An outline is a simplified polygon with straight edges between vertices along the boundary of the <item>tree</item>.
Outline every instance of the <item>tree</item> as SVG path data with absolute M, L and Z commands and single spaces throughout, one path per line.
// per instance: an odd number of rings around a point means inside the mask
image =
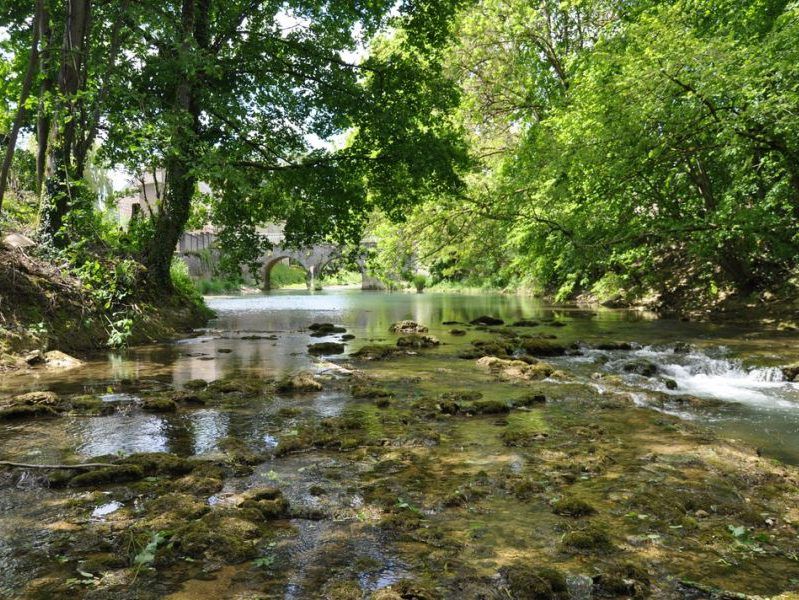
M 223 241 L 250 250 L 241 254 L 243 261 L 257 256 L 262 245 L 254 228 L 264 221 L 285 220 L 289 240 L 309 242 L 329 234 L 339 239 L 353 239 L 372 203 L 382 203 L 396 212 L 403 205 L 444 186 L 458 184 L 457 168 L 466 160 L 455 133 L 441 116 L 458 98 L 450 83 L 440 76 L 437 49 L 446 37 L 448 20 L 455 9 L 453 2 L 404 2 L 399 16 L 390 15 L 394 2 L 351 3 L 342 0 L 279 2 L 188 0 L 181 2 L 131 7 L 128 16 L 144 33 L 132 50 L 136 57 L 123 67 L 130 86 L 114 93 L 117 102 L 109 111 L 109 158 L 118 162 L 146 164 L 154 154 L 166 169 L 166 189 L 144 257 L 152 283 L 161 288 L 169 288 L 169 266 L 175 244 L 183 231 L 198 181 L 205 181 L 217 192 L 216 218 L 223 228 Z M 345 58 L 378 31 L 390 31 L 366 61 Z M 355 132 L 347 148 L 312 147 L 311 139 L 324 139 L 349 130 Z M 419 143 L 428 149 L 428 156 L 418 154 Z

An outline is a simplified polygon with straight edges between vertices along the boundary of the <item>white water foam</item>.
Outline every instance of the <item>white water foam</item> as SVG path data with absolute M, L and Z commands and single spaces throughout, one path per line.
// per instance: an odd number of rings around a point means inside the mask
M 672 347 L 647 346 L 629 351 L 603 351 L 585 348 L 583 360 L 588 357 L 595 361 L 606 361 L 602 367 L 603 371 L 621 375 L 630 382 L 655 390 L 676 395 L 690 395 L 755 405 L 765 408 L 799 409 L 799 385 L 786 381 L 780 368 L 774 367 L 748 367 L 740 360 L 726 357 L 727 349 L 721 346 L 707 351 L 695 350 L 689 353 L 675 353 Z M 657 365 L 658 373 L 655 377 L 643 377 L 625 372 L 624 367 L 634 360 L 645 360 Z M 666 387 L 665 379 L 670 379 L 677 383 L 677 389 L 671 391 Z

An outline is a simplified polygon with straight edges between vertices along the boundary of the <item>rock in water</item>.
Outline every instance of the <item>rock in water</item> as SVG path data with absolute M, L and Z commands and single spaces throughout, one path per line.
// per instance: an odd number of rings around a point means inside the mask
M 469 322 L 473 325 L 496 326 L 503 325 L 504 321 L 501 319 L 485 315 L 483 315 Z
M 314 378 L 310 372 L 304 371 L 288 377 L 280 381 L 277 386 L 277 391 L 285 393 L 308 393 L 321 391 L 323 388 L 322 384 Z
M 45 353 L 44 360 L 47 368 L 56 369 L 67 369 L 77 367 L 83 365 L 82 361 L 57 350 Z
M 324 342 L 322 343 L 312 344 L 308 346 L 308 350 L 309 354 L 318 355 L 326 355 L 341 354 L 345 352 L 345 345 L 340 343 L 330 342 Z
M 799 380 L 799 362 L 791 365 L 786 366 L 781 369 L 784 376 L 786 380 L 791 382 Z
M 400 337 L 397 342 L 397 347 L 414 348 L 429 348 L 437 346 L 440 344 L 439 340 L 432 336 L 413 334 L 404 337 Z
M 392 324 L 389 330 L 392 333 L 405 334 L 426 333 L 428 332 L 428 328 L 413 321 L 408 320 L 405 320 Z

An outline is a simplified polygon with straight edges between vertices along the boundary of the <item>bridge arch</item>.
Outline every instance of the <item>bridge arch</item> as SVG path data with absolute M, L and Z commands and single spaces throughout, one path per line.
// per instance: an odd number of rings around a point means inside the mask
M 305 272 L 306 280 L 306 284 L 310 289 L 313 285 L 313 281 L 315 274 L 315 266 L 306 264 L 295 256 L 285 253 L 277 253 L 265 258 L 262 268 L 260 270 L 260 281 L 262 290 L 268 290 L 272 289 L 271 282 L 271 275 L 273 268 L 284 260 L 288 260 L 289 264 L 300 266 Z

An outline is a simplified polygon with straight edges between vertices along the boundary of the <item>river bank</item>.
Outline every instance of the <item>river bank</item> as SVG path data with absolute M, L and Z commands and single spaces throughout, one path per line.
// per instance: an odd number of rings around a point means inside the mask
M 198 337 L 93 361 L 65 376 L 0 380 L 3 403 L 27 389 L 53 392 L 16 401 L 42 410 L 37 417 L 4 422 L 0 460 L 29 464 L 106 463 L 110 466 L 61 469 L 14 468 L 3 471 L 0 559 L 4 592 L 32 598 L 280 597 L 289 598 L 654 598 L 771 597 L 795 589 L 798 475 L 790 449 L 796 427 L 794 386 L 779 379 L 777 366 L 792 359 L 796 342 L 786 331 L 773 338 L 757 330 L 648 319 L 633 313 L 551 307 L 522 298 L 342 293 L 213 299 L 218 318 Z M 390 324 L 404 317 L 425 324 L 430 330 L 390 332 Z M 719 413 L 753 427 L 740 433 L 718 425 Z M 776 430 L 772 413 L 788 420 Z M 491 325 L 481 314 L 505 321 Z
M 204 305 L 200 297 L 177 289 L 167 294 L 153 294 L 131 282 L 129 292 L 109 281 L 108 288 L 98 293 L 72 274 L 67 267 L 27 255 L 20 251 L 0 250 L 0 371 L 26 370 L 32 367 L 45 368 L 52 362 L 52 368 L 61 368 L 58 361 L 47 361 L 47 351 L 72 354 L 78 357 L 115 345 L 137 345 L 173 339 L 205 324 L 212 314 Z

